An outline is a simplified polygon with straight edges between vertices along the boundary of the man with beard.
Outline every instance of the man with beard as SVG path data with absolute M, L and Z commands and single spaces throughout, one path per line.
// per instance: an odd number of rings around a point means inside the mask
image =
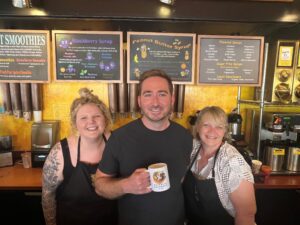
M 192 148 L 192 136 L 185 128 L 169 119 L 175 99 L 171 80 L 162 70 L 151 70 L 145 72 L 141 77 L 138 92 L 138 103 L 141 110 L 142 117 L 114 131 L 111 136 L 105 148 L 102 159 L 97 170 L 95 187 L 98 194 L 107 198 L 112 199 L 118 198 L 119 212 L 119 225 L 184 225 L 184 204 L 181 181 L 186 171 L 188 165 L 190 152 Z M 146 169 L 151 163 L 167 163 L 171 188 L 166 191 L 162 192 L 153 192 L 150 187 L 149 174 Z

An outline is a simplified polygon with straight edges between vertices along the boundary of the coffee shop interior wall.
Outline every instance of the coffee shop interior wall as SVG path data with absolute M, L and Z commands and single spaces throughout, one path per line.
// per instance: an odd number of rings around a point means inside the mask
M 71 131 L 69 112 L 70 106 L 74 98 L 79 97 L 78 90 L 83 87 L 86 87 L 93 90 L 94 93 L 108 105 L 108 88 L 106 83 L 92 82 L 76 82 L 58 83 L 52 82 L 48 84 L 43 84 L 43 105 L 42 120 L 59 120 L 61 125 L 60 132 L 60 137 L 66 137 Z M 209 86 L 187 85 L 185 92 L 185 100 L 183 117 L 179 119 L 175 117 L 174 120 L 186 127 L 189 128 L 188 117 L 193 114 L 198 110 L 208 105 L 217 105 L 223 108 L 228 113 L 236 107 L 237 87 L 235 86 Z M 12 115 L 7 115 L 2 113 L 0 116 L 0 135 L 13 135 L 13 144 L 14 150 L 31 150 L 31 126 L 34 121 L 27 122 L 22 118 L 17 118 Z M 132 120 L 131 116 L 129 115 L 124 118 L 117 117 L 111 128 L 114 129 Z M 253 92 L 252 88 L 245 88 L 243 92 L 244 96 L 251 96 Z M 0 97 L 0 102 L 2 107 L 3 100 L 2 91 Z
M 229 35 L 264 36 L 266 42 L 272 41 L 275 43 L 277 39 L 299 39 L 300 25 L 300 1 L 211 1 L 177 0 L 174 6 L 167 6 L 158 1 L 150 0 L 112 0 L 108 1 L 90 0 L 88 4 L 83 0 L 53 0 L 49 1 L 37 0 L 32 1 L 34 8 L 18 9 L 13 7 L 10 0 L 0 0 L 0 29 L 56 30 L 124 31 L 124 40 L 126 44 L 126 31 L 189 33 L 219 35 Z M 60 131 L 61 139 L 71 133 L 69 114 L 70 105 L 74 98 L 78 97 L 78 91 L 82 86 L 91 89 L 108 105 L 108 83 L 92 82 L 76 82 L 54 83 L 52 74 L 51 82 L 43 85 L 43 105 L 42 120 L 59 120 L 61 124 Z M 238 86 L 204 86 L 193 84 L 195 85 L 186 85 L 185 94 L 184 113 L 181 119 L 175 118 L 173 119 L 189 129 L 188 117 L 206 105 L 217 105 L 221 107 L 228 113 L 237 106 L 237 100 Z M 13 146 L 15 150 L 31 150 L 31 126 L 33 122 L 25 122 L 23 118 L 16 118 L 11 115 L 4 114 L 2 109 L 0 113 L 0 135 L 13 135 Z M 253 99 L 255 87 L 242 87 L 242 99 Z M 129 116 L 125 118 L 116 118 L 112 130 L 132 120 Z M 245 106 L 241 106 L 242 116 L 245 122 Z M 3 110 L 3 97 L 0 89 L 0 105 Z M 269 60 L 275 60 L 275 57 L 269 57 Z M 243 131 L 245 126 L 243 121 Z

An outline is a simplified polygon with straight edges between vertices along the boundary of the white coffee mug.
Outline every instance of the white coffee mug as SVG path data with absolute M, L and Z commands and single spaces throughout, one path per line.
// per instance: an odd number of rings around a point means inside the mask
M 167 164 L 163 163 L 156 163 L 148 166 L 148 170 L 150 177 L 151 187 L 152 191 L 156 192 L 160 192 L 168 190 L 170 188 L 170 184 L 168 171 Z

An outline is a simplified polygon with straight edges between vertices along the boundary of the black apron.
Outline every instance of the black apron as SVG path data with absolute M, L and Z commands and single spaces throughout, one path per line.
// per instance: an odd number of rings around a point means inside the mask
M 214 160 L 212 174 L 212 178 L 210 179 L 200 180 L 196 178 L 190 170 L 200 150 L 198 150 L 186 174 L 183 184 L 183 188 L 185 199 L 186 216 L 188 221 L 187 225 L 217 225 L 221 224 L 224 225 L 234 225 L 234 219 L 223 207 L 218 195 L 216 186 L 214 178 L 215 176 L 215 163 L 219 150 L 217 152 Z
M 64 159 L 64 180 L 57 190 L 57 207 L 56 211 L 57 213 L 56 217 L 57 225 L 117 225 L 117 206 L 115 201 L 105 199 L 97 195 L 92 184 L 92 180 L 91 175 L 95 174 L 98 166 L 97 164 L 93 165 L 84 163 L 80 161 L 80 139 L 79 137 L 78 146 L 77 163 L 76 168 L 72 166 L 67 140 L 63 139 L 61 142 Z

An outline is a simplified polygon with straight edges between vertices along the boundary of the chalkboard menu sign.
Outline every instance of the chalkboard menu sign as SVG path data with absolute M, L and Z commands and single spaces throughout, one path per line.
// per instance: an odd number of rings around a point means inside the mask
M 62 31 L 56 30 L 52 32 L 52 36 L 54 53 L 54 61 L 55 81 L 98 81 L 120 83 L 123 79 L 123 47 L 122 32 L 113 32 L 73 31 Z
M 39 30 L 6 30 L 0 29 L 0 82 L 1 82 L 44 83 L 49 82 L 50 72 L 49 59 L 50 61 L 49 44 L 49 31 Z
M 128 46 L 128 65 L 127 70 L 128 78 L 127 76 L 128 83 L 137 83 L 142 73 L 148 70 L 155 69 L 161 69 L 167 73 L 175 84 L 190 84 L 194 83 L 194 74 L 195 50 L 196 34 L 168 33 L 162 33 L 128 32 L 127 40 Z
M 199 84 L 233 85 L 246 86 L 261 86 L 262 69 L 263 55 L 264 38 L 255 36 L 226 36 L 204 35 L 198 35 L 198 73 L 197 75 Z

